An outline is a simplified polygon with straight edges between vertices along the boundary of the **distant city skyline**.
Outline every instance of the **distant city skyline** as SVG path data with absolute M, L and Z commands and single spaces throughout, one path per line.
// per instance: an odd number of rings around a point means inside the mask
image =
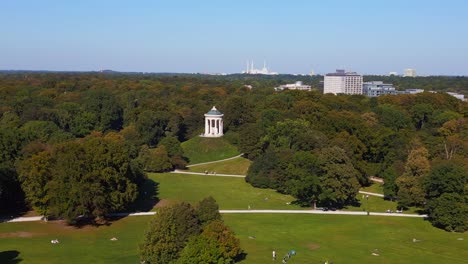
M 138 1 L 108 0 L 96 1 L 22 0 L 22 1 L 0 1 L 0 70 L 27 70 L 94 71 L 105 69 L 134 72 L 239 73 L 245 70 L 246 61 L 254 60 L 260 66 L 266 61 L 270 70 L 281 73 L 306 74 L 312 71 L 322 75 L 340 69 L 352 70 L 360 73 L 385 75 L 392 71 L 402 75 L 405 69 L 416 69 L 418 76 L 431 75 L 468 75 L 468 1 L 458 0 L 373 1 L 369 0 L 339 1 L 310 1 L 300 0 L 287 2 L 259 0 L 217 1 L 213 0 L 197 1 Z

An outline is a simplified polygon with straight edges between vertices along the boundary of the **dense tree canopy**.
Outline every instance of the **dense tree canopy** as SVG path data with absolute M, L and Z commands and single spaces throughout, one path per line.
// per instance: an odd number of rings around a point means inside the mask
M 101 218 L 109 213 L 125 209 L 127 205 L 135 200 L 138 194 L 138 185 L 143 179 L 143 175 L 137 166 L 133 166 L 127 150 L 123 146 L 123 138 L 115 133 L 104 136 L 97 134 L 82 139 L 54 145 L 50 148 L 20 162 L 18 166 L 19 176 L 28 201 L 40 213 L 64 218 L 71 222 L 77 221 L 78 216 L 95 217 Z
M 53 165 L 60 150 L 76 153 L 81 149 L 73 144 L 98 132 L 104 135 L 115 133 L 122 137 L 121 146 L 127 152 L 131 167 L 144 167 L 151 172 L 185 167 L 186 163 L 179 143 L 200 134 L 204 127 L 203 115 L 215 104 L 225 115 L 226 138 L 238 147 L 253 163 L 246 179 L 256 187 L 274 188 L 280 192 L 292 194 L 304 205 L 329 202 L 343 207 L 352 201 L 356 187 L 369 184 L 369 176 L 385 177 L 384 193 L 389 197 L 399 200 L 401 205 L 428 205 L 448 193 L 466 195 L 440 184 L 443 180 L 431 174 L 443 160 L 455 164 L 465 164 L 468 152 L 467 103 L 444 93 L 423 93 L 369 98 L 358 95 L 323 95 L 320 91 L 321 76 L 263 76 L 237 75 L 221 76 L 157 74 L 55 73 L 12 72 L 0 74 L 0 207 L 14 207 L 23 200 L 22 191 L 34 207 L 48 209 L 53 201 L 36 187 L 56 176 L 47 170 L 61 170 L 66 173 L 67 168 Z M 417 88 L 436 91 L 450 91 L 467 93 L 468 77 L 423 77 L 411 78 L 376 76 L 364 76 L 365 80 L 380 80 L 392 83 L 399 89 Z M 416 175 L 410 165 L 419 163 L 408 155 L 415 151 L 414 140 L 428 152 L 423 155 L 427 169 L 423 177 Z M 290 91 L 274 92 L 274 86 L 299 81 L 312 85 L 314 91 Z M 322 156 L 336 147 L 343 161 L 326 164 Z M 68 215 L 89 210 L 97 212 L 101 210 L 73 208 Z M 27 183 L 33 175 L 38 175 L 35 183 Z M 67 211 L 68 206 L 61 205 L 56 211 Z M 132 196 L 124 198 L 115 195 L 125 204 Z M 439 171 L 442 178 L 456 179 Z M 25 177 L 27 169 L 38 170 Z M 133 193 L 132 184 L 128 184 L 129 193 Z M 23 185 L 19 180 L 20 169 Z M 344 185 L 349 191 L 341 191 Z M 253 85 L 251 90 L 244 85 Z M 152 155 L 158 158 L 147 158 Z
M 221 219 L 218 209 L 218 205 L 212 197 L 208 197 L 198 203 L 196 210 L 188 203 L 180 203 L 161 208 L 151 222 L 149 228 L 145 233 L 144 240 L 140 245 L 140 259 L 146 263 L 178 263 L 182 264 L 189 263 L 225 264 L 234 263 L 239 257 L 242 252 L 239 241 L 234 234 L 224 223 Z
M 140 245 L 140 259 L 146 263 L 153 263 L 168 264 L 178 259 L 182 250 L 186 245 L 190 237 L 200 234 L 200 226 L 195 211 L 189 203 L 181 203 L 179 204 L 171 205 L 160 209 L 157 215 L 150 223 L 149 228 L 144 236 L 144 240 Z

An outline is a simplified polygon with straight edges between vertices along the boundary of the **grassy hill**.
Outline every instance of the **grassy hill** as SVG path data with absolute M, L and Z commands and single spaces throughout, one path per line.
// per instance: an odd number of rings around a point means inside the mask
M 201 165 L 188 168 L 188 171 L 195 172 L 206 172 L 204 171 L 212 172 L 228 174 L 237 174 L 246 175 L 247 171 L 250 166 L 252 162 L 245 158 L 241 157 L 237 157 L 237 158 L 220 162 Z
M 223 138 L 206 138 L 197 136 L 181 144 L 184 151 L 185 156 L 189 158 L 189 164 L 192 164 L 205 162 L 219 160 L 232 157 L 240 154 L 236 147 L 232 145 Z

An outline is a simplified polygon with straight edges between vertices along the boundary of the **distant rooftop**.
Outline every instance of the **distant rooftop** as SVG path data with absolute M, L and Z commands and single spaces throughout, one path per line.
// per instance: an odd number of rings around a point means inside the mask
M 355 72 L 346 72 L 346 71 L 341 69 L 337 69 L 335 73 L 329 73 L 325 75 L 328 76 L 362 76 L 360 75 Z

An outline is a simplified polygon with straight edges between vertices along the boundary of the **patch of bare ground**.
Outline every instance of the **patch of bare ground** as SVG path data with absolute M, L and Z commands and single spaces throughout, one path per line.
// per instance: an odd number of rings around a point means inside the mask
M 311 250 L 316 250 L 320 248 L 320 245 L 315 243 L 311 243 L 306 246 L 306 247 Z
M 83 223 L 79 225 L 72 225 L 68 224 L 65 220 L 55 220 L 55 221 L 48 222 L 52 224 L 53 224 L 55 228 L 56 228 L 69 231 L 74 231 L 78 230 L 83 231 L 92 231 L 99 227 L 99 225 L 92 223 Z
M 154 207 L 155 208 L 159 208 L 174 204 L 177 202 L 172 200 L 167 199 L 163 199 L 159 201 Z
M 15 237 L 24 238 L 30 238 L 37 235 L 43 235 L 40 233 L 35 233 L 20 231 L 16 231 L 18 232 L 0 233 L 0 238 L 17 238 Z

